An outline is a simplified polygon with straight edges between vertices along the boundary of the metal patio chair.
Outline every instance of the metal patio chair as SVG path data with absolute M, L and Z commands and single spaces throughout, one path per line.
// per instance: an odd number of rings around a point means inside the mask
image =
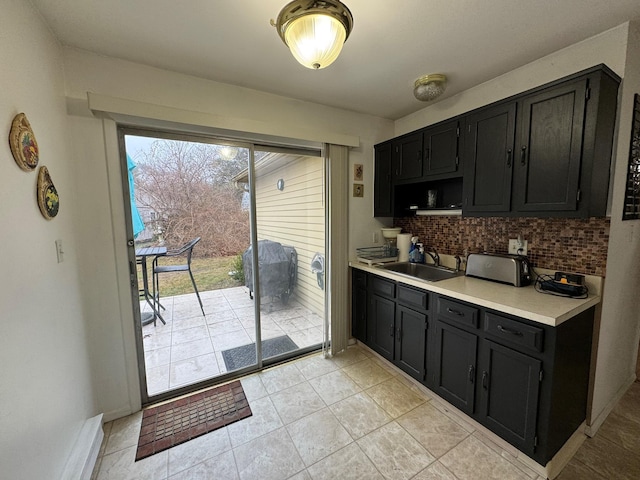
M 154 298 L 159 302 L 160 295 L 159 286 L 159 274 L 163 273 L 184 272 L 188 272 L 200 305 L 203 315 L 205 315 L 204 309 L 191 269 L 191 259 L 194 246 L 202 239 L 199 236 L 177 249 L 168 250 L 166 254 L 155 258 L 153 267 L 154 285 Z M 186 255 L 187 263 L 178 265 L 158 265 L 158 261 L 160 258 L 181 256 Z

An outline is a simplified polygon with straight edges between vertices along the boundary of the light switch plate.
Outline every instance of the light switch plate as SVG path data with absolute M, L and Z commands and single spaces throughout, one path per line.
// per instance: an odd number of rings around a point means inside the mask
M 61 264 L 64 260 L 64 253 L 62 245 L 62 241 L 63 240 L 59 239 L 55 241 L 57 257 L 57 262 Z

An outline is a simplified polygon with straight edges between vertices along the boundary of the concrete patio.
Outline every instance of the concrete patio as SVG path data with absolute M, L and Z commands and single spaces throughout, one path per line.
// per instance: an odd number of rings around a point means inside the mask
M 200 293 L 206 316 L 202 315 L 195 293 L 161 298 L 161 303 L 167 309 L 161 312 L 166 324 L 158 321 L 142 327 L 148 390 L 149 396 L 219 375 L 227 371 L 221 352 L 230 349 L 255 342 L 254 303 L 245 286 Z M 262 340 L 287 335 L 301 348 L 322 343 L 322 318 L 297 302 L 294 297 L 285 305 L 278 299 L 264 298 L 261 303 Z M 151 312 L 150 306 L 144 301 L 140 303 L 142 312 Z

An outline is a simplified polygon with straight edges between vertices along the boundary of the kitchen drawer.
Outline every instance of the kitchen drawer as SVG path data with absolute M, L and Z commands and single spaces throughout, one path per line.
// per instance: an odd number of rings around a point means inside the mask
M 355 287 L 360 288 L 366 289 L 367 285 L 367 273 L 361 270 L 356 269 L 352 269 L 353 282 Z
M 478 309 L 471 306 L 459 303 L 443 297 L 438 297 L 437 312 L 440 318 L 448 320 L 457 324 L 473 328 L 478 328 Z
M 427 310 L 428 306 L 428 293 L 423 290 L 412 288 L 401 284 L 398 285 L 397 298 L 398 302 L 411 307 L 417 308 L 421 310 Z
M 395 282 L 387 280 L 377 276 L 372 276 L 370 281 L 371 285 L 371 290 L 374 294 L 390 298 L 392 299 L 395 298 Z
M 540 352 L 543 351 L 544 329 L 525 324 L 521 322 L 487 312 L 485 315 L 484 329 L 487 334 L 499 339 L 504 343 L 527 348 Z

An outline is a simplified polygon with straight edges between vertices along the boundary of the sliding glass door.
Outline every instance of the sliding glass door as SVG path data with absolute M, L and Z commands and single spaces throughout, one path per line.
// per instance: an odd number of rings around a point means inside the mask
M 129 237 L 130 257 L 143 403 L 166 398 L 260 368 L 264 365 L 320 346 L 323 338 L 324 306 L 324 164 L 320 155 L 304 155 L 281 148 L 260 148 L 250 144 L 204 137 L 120 127 L 126 208 Z

